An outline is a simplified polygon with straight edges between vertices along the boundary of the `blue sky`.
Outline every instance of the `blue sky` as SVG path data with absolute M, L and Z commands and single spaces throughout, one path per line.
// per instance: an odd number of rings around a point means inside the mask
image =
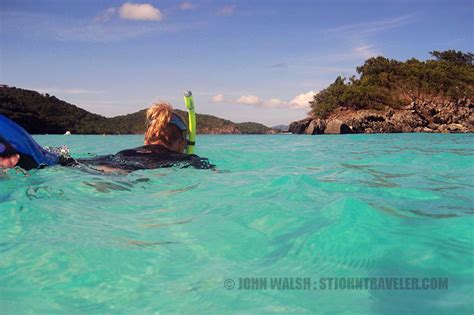
M 339 75 L 353 75 L 356 67 L 369 57 L 379 55 L 402 60 L 410 58 L 428 59 L 428 51 L 452 49 L 472 52 L 474 1 L 297 1 L 283 0 L 249 1 L 126 1 L 0 0 L 0 83 L 48 93 L 93 112 L 108 116 L 130 113 L 147 107 L 158 100 L 168 101 L 178 108 L 184 109 L 182 98 L 183 91 L 189 89 L 193 91 L 198 112 L 210 114 L 236 121 L 257 121 L 268 125 L 285 124 L 305 117 L 308 110 L 307 102 L 314 93 L 330 84 Z

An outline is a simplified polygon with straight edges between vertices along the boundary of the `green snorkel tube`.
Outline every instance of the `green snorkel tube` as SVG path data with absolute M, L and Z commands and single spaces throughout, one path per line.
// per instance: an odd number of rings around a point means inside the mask
M 194 154 L 195 147 L 196 129 L 196 119 L 194 103 L 193 98 L 191 91 L 185 91 L 184 96 L 185 104 L 188 111 L 188 125 L 189 137 L 187 143 L 186 153 L 189 154 Z

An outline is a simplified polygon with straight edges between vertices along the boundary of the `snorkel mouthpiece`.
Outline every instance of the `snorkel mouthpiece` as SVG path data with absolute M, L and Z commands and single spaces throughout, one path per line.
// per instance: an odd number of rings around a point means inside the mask
M 191 97 L 192 96 L 192 92 L 188 90 L 187 89 L 184 93 L 184 96 L 187 97 Z
M 195 149 L 196 127 L 196 120 L 194 104 L 192 93 L 191 91 L 185 91 L 184 94 L 184 99 L 186 107 L 188 111 L 188 119 L 189 121 L 188 126 L 189 136 L 188 143 L 186 151 L 187 154 L 193 154 Z

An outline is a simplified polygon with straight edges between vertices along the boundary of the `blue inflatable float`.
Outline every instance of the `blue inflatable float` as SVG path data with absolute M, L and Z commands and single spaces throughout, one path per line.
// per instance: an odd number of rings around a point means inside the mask
M 54 165 L 58 163 L 58 156 L 43 149 L 22 127 L 6 117 L 0 114 L 0 156 L 8 156 L 14 154 L 20 154 L 20 159 L 18 165 L 19 166 L 26 170 Z

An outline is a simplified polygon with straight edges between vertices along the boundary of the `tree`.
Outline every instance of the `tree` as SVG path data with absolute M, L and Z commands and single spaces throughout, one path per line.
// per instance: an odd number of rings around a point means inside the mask
M 450 50 L 446 50 L 448 51 L 431 51 L 430 54 L 435 58 L 438 60 L 460 65 L 471 65 L 472 67 L 473 63 L 474 55 L 471 53 L 464 53 L 460 51 Z
M 435 98 L 445 100 L 457 100 L 463 98 L 474 99 L 474 79 L 473 54 L 451 50 L 441 52 L 435 51 L 430 53 L 436 60 L 421 61 L 413 58 L 403 62 L 383 57 L 375 57 L 367 59 L 362 66 L 356 67 L 360 78 L 352 77 L 347 81 L 344 77 L 339 76 L 332 84 L 314 96 L 310 103 L 312 115 L 322 118 L 327 118 L 336 108 L 365 109 L 382 109 L 388 107 L 397 108 L 412 101 L 431 99 Z

